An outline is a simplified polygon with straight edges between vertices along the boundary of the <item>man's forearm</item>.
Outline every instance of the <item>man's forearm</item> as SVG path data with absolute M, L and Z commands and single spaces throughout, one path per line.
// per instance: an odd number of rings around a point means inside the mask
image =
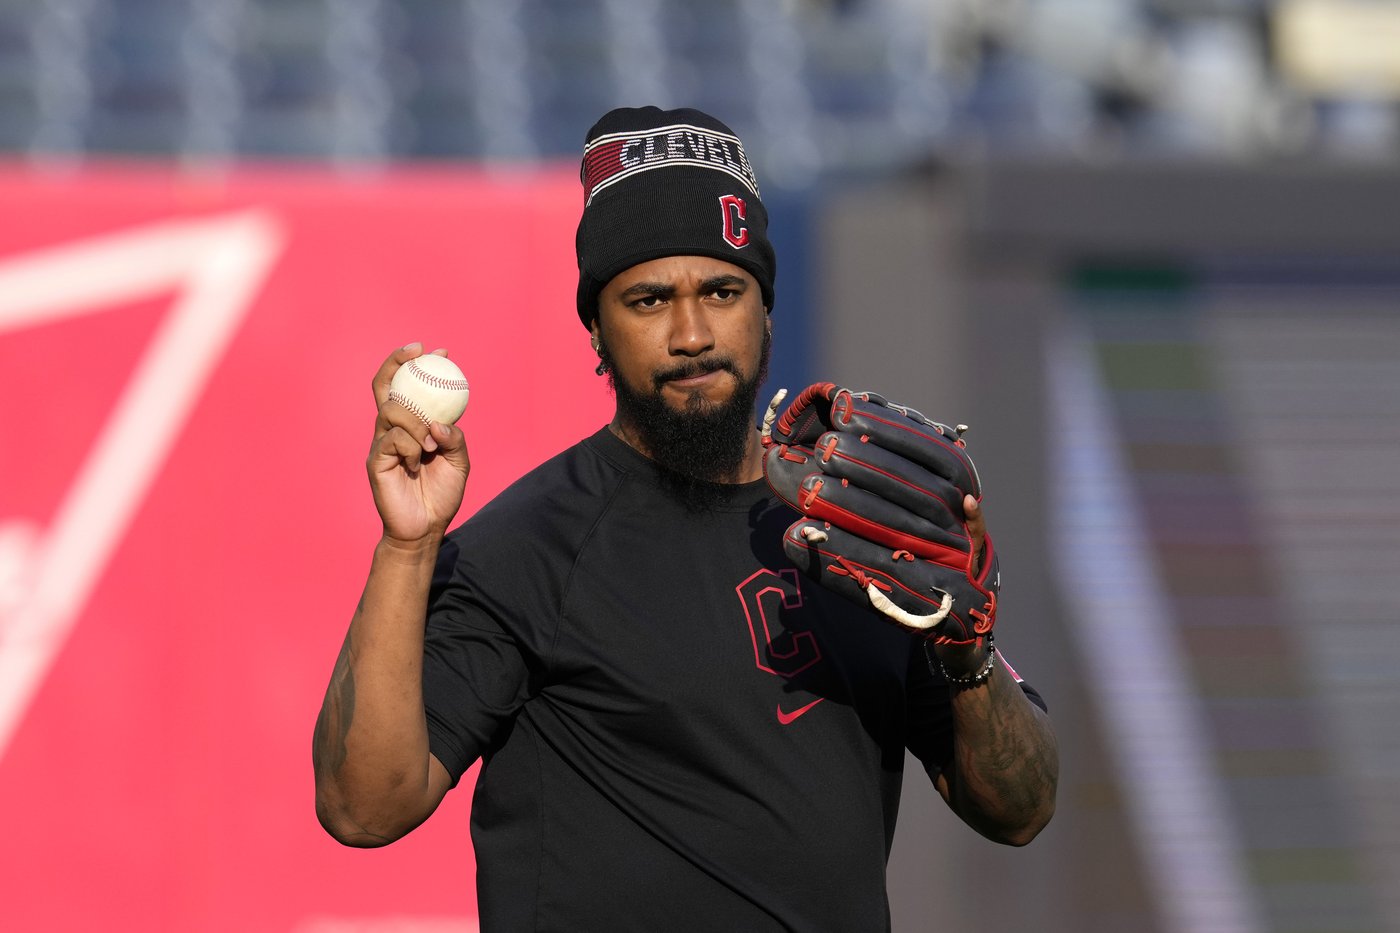
M 1029 700 L 1003 663 L 995 662 L 992 675 L 985 683 L 971 687 L 953 687 L 954 729 L 954 770 L 950 782 L 950 803 L 961 818 L 988 838 L 1014 846 L 1029 843 L 1049 821 L 1054 811 L 1058 772 L 1057 742 L 1048 716 Z
M 313 747 L 318 816 L 328 832 L 347 845 L 372 846 L 387 844 L 410 830 L 430 814 L 438 799 L 430 789 L 428 741 L 422 696 L 422 662 L 424 618 L 436 547 L 413 548 L 382 542 L 377 547 L 366 585 L 333 671 L 315 728 Z

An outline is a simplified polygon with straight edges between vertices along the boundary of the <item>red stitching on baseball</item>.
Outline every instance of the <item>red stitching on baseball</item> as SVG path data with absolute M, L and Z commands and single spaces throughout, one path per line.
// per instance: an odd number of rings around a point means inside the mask
M 464 390 L 469 388 L 468 382 L 464 380 L 444 378 L 430 373 L 417 363 L 416 359 L 407 361 L 411 371 L 425 382 L 435 387 L 453 390 Z
M 389 400 L 397 403 L 410 411 L 418 417 L 426 424 L 431 424 L 431 421 L 422 409 L 418 406 L 410 399 L 395 391 L 390 391 L 388 398 Z

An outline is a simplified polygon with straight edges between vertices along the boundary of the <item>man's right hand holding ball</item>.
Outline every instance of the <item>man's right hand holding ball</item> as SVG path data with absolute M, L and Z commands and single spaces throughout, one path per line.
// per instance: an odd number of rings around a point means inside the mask
M 460 508 L 470 463 L 463 433 L 455 424 L 425 423 L 417 414 L 390 398 L 390 386 L 395 374 L 403 364 L 422 355 L 422 344 L 414 342 L 389 354 L 375 375 L 372 386 L 378 411 L 373 441 L 366 466 L 375 503 L 381 517 L 386 541 L 402 545 L 437 543 Z M 446 357 L 446 350 L 436 350 L 434 354 Z

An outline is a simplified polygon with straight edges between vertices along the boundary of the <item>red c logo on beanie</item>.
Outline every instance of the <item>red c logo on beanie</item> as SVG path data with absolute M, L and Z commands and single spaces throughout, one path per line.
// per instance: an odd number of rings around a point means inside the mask
M 722 236 L 732 246 L 737 249 L 747 246 L 749 242 L 749 229 L 740 222 L 746 221 L 746 205 L 743 199 L 733 195 L 724 195 L 719 198 L 722 210 L 723 220 Z

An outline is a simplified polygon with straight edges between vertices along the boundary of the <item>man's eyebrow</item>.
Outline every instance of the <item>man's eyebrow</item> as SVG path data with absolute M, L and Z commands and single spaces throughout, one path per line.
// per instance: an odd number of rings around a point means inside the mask
M 649 281 L 644 281 L 632 284 L 618 296 L 624 300 L 634 297 L 647 297 L 670 298 L 676 293 L 676 286 L 669 283 Z M 742 276 L 726 273 L 710 277 L 701 282 L 698 290 L 700 294 L 707 294 L 716 290 L 725 289 L 734 290 L 745 286 L 745 281 Z
M 700 287 L 701 294 L 721 289 L 733 289 L 737 286 L 745 286 L 745 280 L 740 276 L 729 274 L 721 274 L 705 280 Z
M 675 291 L 675 286 L 659 282 L 652 282 L 642 281 L 634 284 L 623 291 L 620 296 L 622 299 L 645 296 L 667 298 L 673 295 Z

